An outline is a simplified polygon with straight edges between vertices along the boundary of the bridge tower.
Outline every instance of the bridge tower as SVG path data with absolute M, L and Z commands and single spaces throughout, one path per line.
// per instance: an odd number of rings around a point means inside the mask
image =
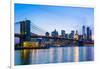
M 23 47 L 23 42 L 26 41 L 30 41 L 30 34 L 31 36 L 30 27 L 30 22 L 31 24 L 30 20 L 23 20 L 25 21 L 20 21 L 20 34 L 24 36 L 20 38 L 21 47 L 22 45 Z

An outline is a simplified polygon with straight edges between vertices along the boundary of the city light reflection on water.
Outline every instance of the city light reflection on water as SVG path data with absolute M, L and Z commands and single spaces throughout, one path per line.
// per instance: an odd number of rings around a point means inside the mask
M 88 61 L 93 61 L 94 59 L 94 47 L 92 46 L 87 46 L 81 47 L 83 46 L 78 47 L 80 46 L 77 46 L 73 47 L 52 47 L 48 49 L 38 49 L 24 50 L 15 50 L 15 65 L 24 65 L 35 64 L 39 64 L 54 63 L 58 63 L 69 62 L 73 62 Z

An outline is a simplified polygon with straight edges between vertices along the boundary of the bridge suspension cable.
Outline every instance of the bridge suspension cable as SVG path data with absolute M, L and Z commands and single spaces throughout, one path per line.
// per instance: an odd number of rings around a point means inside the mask
M 35 24 L 31 22 L 30 29 L 31 27 L 31 32 L 36 34 L 40 33 L 38 34 L 45 34 L 46 31 L 41 28 Z M 20 22 L 15 22 L 15 25 L 18 24 L 20 25 Z
M 33 23 L 31 23 L 31 26 L 32 30 L 37 31 L 39 33 L 44 34 L 46 31 L 41 28 Z

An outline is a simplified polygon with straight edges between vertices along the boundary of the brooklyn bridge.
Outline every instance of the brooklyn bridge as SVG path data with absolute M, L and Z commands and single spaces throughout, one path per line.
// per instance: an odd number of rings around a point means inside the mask
M 93 42 L 89 41 L 84 41 L 80 40 L 82 41 L 78 40 L 77 40 L 73 38 L 69 38 L 57 36 L 56 37 L 52 36 L 41 35 L 39 34 L 34 33 L 34 31 L 36 31 L 40 33 L 44 33 L 45 35 L 46 31 L 42 29 L 33 23 L 29 20 L 22 20 L 24 21 L 16 22 L 15 25 L 19 24 L 20 26 L 20 31 L 19 29 L 20 33 L 16 33 L 14 34 L 15 38 L 19 38 L 19 44 L 15 44 L 15 48 L 20 48 L 20 49 L 24 48 L 28 49 L 26 48 L 33 48 L 33 47 L 27 46 L 29 47 L 24 47 L 24 43 L 26 42 L 31 42 L 29 41 L 33 42 L 34 42 L 34 40 L 32 41 L 32 39 L 47 39 L 46 40 L 44 45 L 49 44 L 49 45 L 52 44 L 50 45 L 54 44 L 55 41 L 57 46 L 58 43 L 58 45 L 62 44 L 60 45 L 65 44 L 63 45 L 70 44 L 79 44 L 83 45 L 84 43 L 87 44 L 93 44 Z M 48 46 L 41 46 L 43 45 L 40 45 L 44 43 L 40 40 L 37 41 L 40 46 L 37 48 L 45 48 Z M 51 39 L 52 41 L 53 42 L 50 41 Z M 34 49 L 35 48 L 37 47 L 34 47 Z M 30 44 L 32 43 L 28 43 Z

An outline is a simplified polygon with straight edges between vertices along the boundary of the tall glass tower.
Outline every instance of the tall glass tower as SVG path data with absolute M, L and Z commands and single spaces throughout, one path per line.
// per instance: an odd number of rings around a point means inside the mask
M 87 27 L 87 40 L 89 40 L 90 36 L 90 29 L 91 28 Z
M 86 33 L 85 26 L 82 27 L 82 32 L 83 40 L 87 39 L 86 38 Z

